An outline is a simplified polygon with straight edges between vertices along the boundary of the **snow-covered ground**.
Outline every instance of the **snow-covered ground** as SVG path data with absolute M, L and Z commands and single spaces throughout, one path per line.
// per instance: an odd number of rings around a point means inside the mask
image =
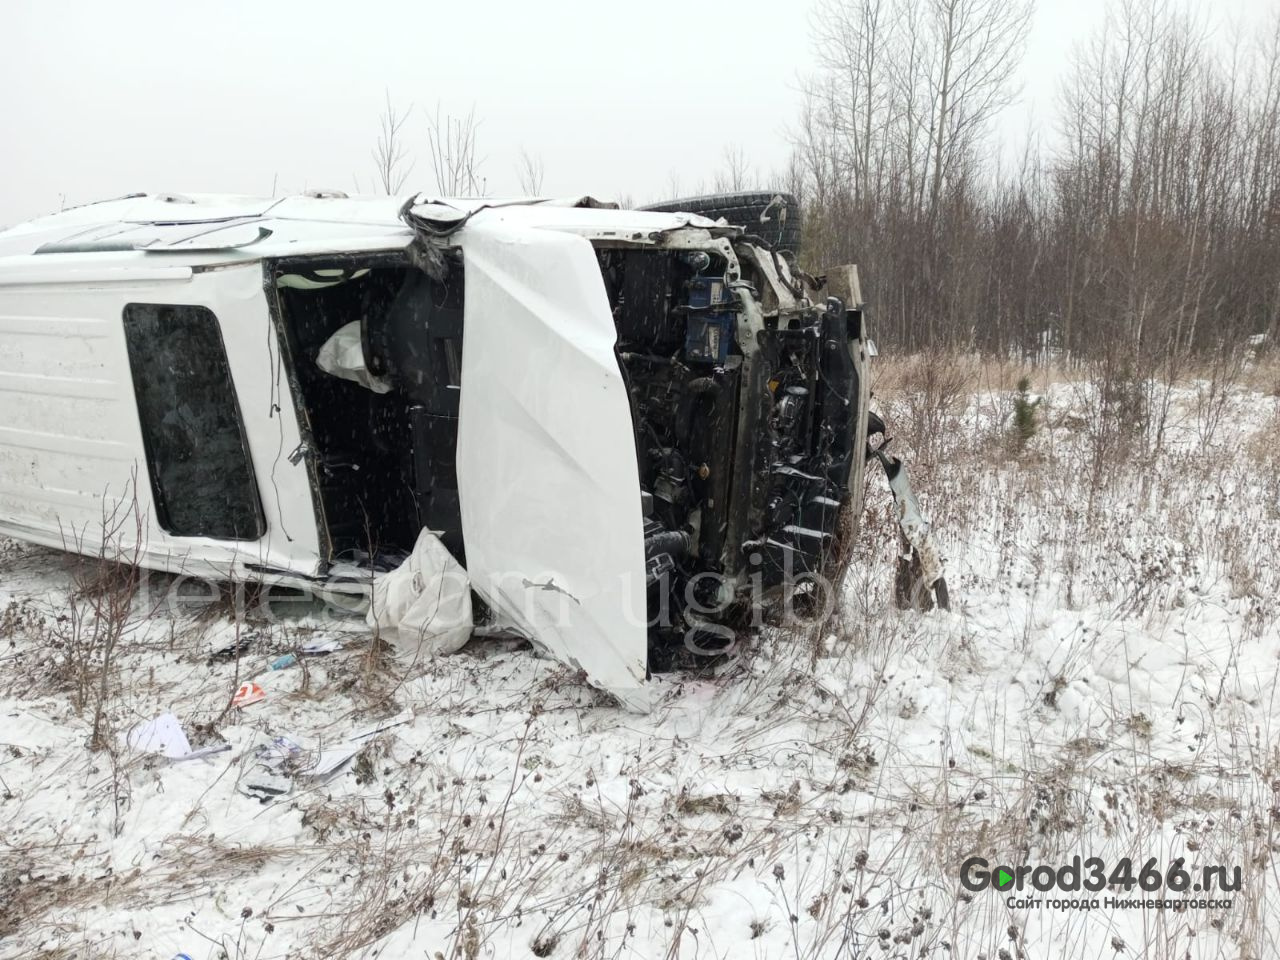
M 76 565 L 64 555 L 11 542 L 0 547 L 0 957 L 543 957 L 1280 957 L 1276 819 L 1280 814 L 1280 626 L 1280 407 L 1273 396 L 1237 389 L 1218 412 L 1194 386 L 1177 389 L 1159 454 L 1122 456 L 1091 414 L 1097 396 L 1081 385 L 1055 383 L 1038 413 L 1047 426 L 1016 456 L 1006 440 L 1010 394 L 983 391 L 922 451 L 912 474 L 943 540 L 953 611 L 900 612 L 891 604 L 894 544 L 882 479 L 871 474 L 866 526 L 829 622 L 768 629 L 727 670 L 659 676 L 652 716 L 628 715 L 562 667 L 510 642 L 483 641 L 408 673 L 371 655 L 366 631 L 299 605 L 275 624 L 233 623 L 226 605 L 157 607 L 169 581 L 151 577 L 115 650 L 104 715 L 110 749 L 88 750 L 98 693 L 96 667 L 81 652 L 92 625 L 77 618 L 110 588 L 72 602 Z M 1067 864 L 1074 855 L 1143 863 L 1240 866 L 1244 882 L 1229 907 L 1172 911 L 1009 906 L 1007 894 L 962 889 L 959 864 L 975 854 L 1002 865 Z M 331 778 L 285 778 L 289 792 L 265 805 L 242 790 L 261 776 L 256 749 L 283 735 L 311 750 L 342 747 L 352 733 L 406 712 Z M 118 732 L 168 710 L 177 716 L 195 747 L 226 742 L 231 750 L 180 762 L 116 745 Z M 272 672 L 268 665 L 304 641 L 344 640 L 344 650 Z M 255 679 L 266 699 L 242 708 L 227 706 L 238 684 Z M 239 631 L 252 639 L 237 659 L 208 659 Z M 1026 898 L 1187 896 L 1158 893 L 1045 894 L 1025 889 Z

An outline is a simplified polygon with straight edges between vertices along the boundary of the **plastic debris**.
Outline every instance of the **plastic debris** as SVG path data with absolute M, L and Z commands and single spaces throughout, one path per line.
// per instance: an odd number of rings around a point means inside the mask
M 356 742 L 328 748 L 309 749 L 298 741 L 286 736 L 277 736 L 258 746 L 254 753 L 254 762 L 239 784 L 238 789 L 242 794 L 266 803 L 291 792 L 294 779 L 317 781 L 336 773 L 364 749 L 365 742 Z
M 345 742 L 334 745 L 319 744 L 312 750 L 305 742 L 282 735 L 267 740 L 263 736 L 254 752 L 251 765 L 238 784 L 238 792 L 266 804 L 291 792 L 295 780 L 319 781 L 338 773 L 365 749 L 370 738 L 386 730 L 413 721 L 414 714 L 406 710 L 349 733 Z
M 224 743 L 213 744 L 193 750 L 176 716 L 166 712 L 151 720 L 136 725 L 120 738 L 131 748 L 144 752 L 159 753 L 172 761 L 183 761 L 202 758 L 230 750 L 230 744 Z
M 239 634 L 227 644 L 213 650 L 210 656 L 210 662 L 218 660 L 233 660 L 246 651 L 256 638 L 256 634 L 249 632 Z
M 348 762 L 361 752 L 364 747 L 363 743 L 353 746 L 345 746 L 321 751 L 310 766 L 299 771 L 299 775 L 309 778 L 322 778 L 336 772 Z
M 304 644 L 299 647 L 299 652 L 305 655 L 324 655 L 340 651 L 343 646 L 341 642 L 337 640 L 328 640 L 312 641 Z
M 410 557 L 396 569 L 377 578 L 366 622 L 391 644 L 398 656 L 407 659 L 451 653 L 461 648 L 470 638 L 473 626 L 470 584 L 466 573 L 435 534 L 424 529 L 419 535 Z
M 254 682 L 248 681 L 241 684 L 231 702 L 231 706 L 239 708 L 265 700 L 266 694 L 262 687 Z
M 292 788 L 292 783 L 288 776 L 274 771 L 260 763 L 249 770 L 239 784 L 239 791 L 244 795 L 258 800 L 264 804 L 287 794 Z
M 292 788 L 291 774 L 293 766 L 298 763 L 305 752 L 302 746 L 288 737 L 278 736 L 258 747 L 253 755 L 255 761 L 245 774 L 238 785 L 239 792 L 264 804 L 288 793 Z
M 273 738 L 270 744 L 258 748 L 257 755 L 261 761 L 274 769 L 280 769 L 285 767 L 305 752 L 303 747 L 295 741 L 287 737 L 279 736 Z
M 270 670 L 275 671 L 285 669 L 297 663 L 297 655 L 290 653 L 278 658 L 270 664 Z

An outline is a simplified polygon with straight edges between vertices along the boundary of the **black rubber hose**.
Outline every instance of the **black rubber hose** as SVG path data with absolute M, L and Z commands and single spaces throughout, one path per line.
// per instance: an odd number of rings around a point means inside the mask
M 647 537 L 644 542 L 646 560 L 651 560 L 655 557 L 665 554 L 683 555 L 689 551 L 691 544 L 690 536 L 684 531 L 667 531 Z
M 712 377 L 701 377 L 689 381 L 686 385 L 685 392 L 681 398 L 678 408 L 679 420 L 678 434 L 681 445 L 688 444 L 692 432 L 693 420 L 697 399 L 702 396 L 718 394 L 721 388 L 719 383 Z

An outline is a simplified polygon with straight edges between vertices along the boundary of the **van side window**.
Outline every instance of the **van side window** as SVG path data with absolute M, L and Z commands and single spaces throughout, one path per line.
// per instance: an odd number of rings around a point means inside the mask
M 235 391 L 217 318 L 206 306 L 130 304 L 123 311 L 124 330 L 158 522 L 170 535 L 256 541 L 266 530 Z

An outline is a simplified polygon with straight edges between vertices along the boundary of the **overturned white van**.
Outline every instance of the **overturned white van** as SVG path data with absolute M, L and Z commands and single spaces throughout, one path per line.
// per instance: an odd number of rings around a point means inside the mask
M 494 619 L 576 666 L 631 708 L 645 709 L 648 644 L 664 635 L 716 629 L 751 589 L 768 589 L 823 570 L 842 508 L 860 509 L 868 427 L 867 348 L 853 270 L 831 283 L 842 301 L 760 238 L 732 225 L 691 214 L 621 210 L 591 202 L 357 198 L 320 194 L 280 198 L 138 195 L 81 207 L 0 232 L 0 534 L 80 551 L 122 550 L 149 568 L 360 592 L 404 557 L 424 528 L 438 533 Z M 904 479 L 896 485 L 907 533 L 926 556 L 925 587 L 941 580 Z M 126 497 L 140 505 L 141 529 L 103 524 Z

